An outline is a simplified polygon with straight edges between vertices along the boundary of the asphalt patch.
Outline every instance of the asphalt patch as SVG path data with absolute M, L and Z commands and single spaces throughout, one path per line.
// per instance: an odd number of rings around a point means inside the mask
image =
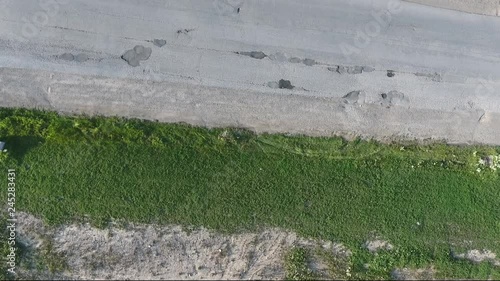
M 438 82 L 442 82 L 442 78 L 440 74 L 436 72 L 434 73 L 415 73 L 416 76 L 420 77 L 424 77 L 429 78 L 433 81 Z
M 280 89 L 293 89 L 294 87 L 289 80 L 280 79 L 278 83 Z
M 312 66 L 318 63 L 316 61 L 312 59 L 307 58 L 305 59 L 301 62 L 307 66 Z
M 73 61 L 74 59 L 74 55 L 70 53 L 65 53 L 61 55 L 60 54 L 59 58 L 65 60 L 69 61 Z
M 81 54 L 76 55 L 74 58 L 75 61 L 80 62 L 84 62 L 88 60 L 89 58 L 87 54 L 79 53 Z
M 262 59 L 267 57 L 267 56 L 264 52 L 260 51 L 253 51 L 249 52 L 237 52 L 237 54 L 251 57 L 255 59 Z
M 351 91 L 343 97 L 345 103 L 352 104 L 358 102 L 361 91 Z
M 269 83 L 268 81 L 267 86 L 274 89 L 278 89 L 279 87 L 279 83 L 274 81 L 270 82 Z
M 152 50 L 151 48 L 145 47 L 141 45 L 137 45 L 132 49 L 125 52 L 121 57 L 121 58 L 127 62 L 130 66 L 135 67 L 139 66 L 141 61 L 147 60 L 151 56 Z
M 166 40 L 160 39 L 154 39 L 153 42 L 154 45 L 158 47 L 162 47 L 167 44 Z
M 360 74 L 364 72 L 372 72 L 376 69 L 375 68 L 368 66 L 345 66 L 339 65 L 335 67 L 328 67 L 328 70 L 334 72 L 336 72 L 340 74 Z

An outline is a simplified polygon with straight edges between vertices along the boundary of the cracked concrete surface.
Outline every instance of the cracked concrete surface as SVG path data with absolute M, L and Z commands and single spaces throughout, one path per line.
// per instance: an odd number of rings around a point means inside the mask
M 241 126 L 260 132 L 275 132 L 374 137 L 381 140 L 404 139 L 437 139 L 455 143 L 500 144 L 500 38 L 494 36 L 500 29 L 500 18 L 461 13 L 392 0 L 355 0 L 349 1 L 315 0 L 310 3 L 297 0 L 251 1 L 191 1 L 127 0 L 105 1 L 92 0 L 54 1 L 51 6 L 35 0 L 2 0 L 0 14 L 0 47 L 3 51 L 0 55 L 0 106 L 20 106 L 51 109 L 63 112 L 127 116 L 170 122 L 183 122 L 207 126 Z M 151 53 L 134 68 L 124 62 L 121 56 L 136 46 L 142 46 Z M 161 42 L 154 42 L 153 38 L 161 38 Z

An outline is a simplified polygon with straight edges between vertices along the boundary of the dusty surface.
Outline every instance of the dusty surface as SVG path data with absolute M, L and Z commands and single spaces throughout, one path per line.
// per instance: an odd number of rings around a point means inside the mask
M 233 235 L 222 235 L 203 229 L 187 231 L 178 226 L 159 227 L 152 225 L 130 225 L 125 228 L 111 226 L 105 229 L 97 229 L 85 224 L 75 224 L 54 229 L 46 227 L 39 219 L 25 213 L 20 213 L 18 219 L 20 223 L 18 236 L 32 251 L 41 248 L 49 242 L 53 245 L 52 253 L 63 257 L 68 266 L 64 272 L 56 274 L 26 270 L 22 271 L 23 276 L 31 276 L 42 279 L 46 278 L 95 279 L 140 279 L 144 280 L 155 279 L 275 279 L 285 279 L 284 256 L 291 247 L 298 246 L 314 249 L 320 247 L 332 255 L 341 256 L 350 255 L 349 251 L 341 245 L 326 241 L 316 241 L 300 238 L 296 234 L 276 229 L 269 229 L 256 233 L 245 233 Z M 328 273 L 327 268 L 320 260 L 316 260 L 313 268 L 319 272 Z
M 381 240 L 374 240 L 372 241 L 366 241 L 364 246 L 369 252 L 374 253 L 375 253 L 380 250 L 385 250 L 389 251 L 393 249 L 395 247 L 387 241 Z
M 460 259 L 465 259 L 475 263 L 480 263 L 484 261 L 489 262 L 496 266 L 500 266 L 500 260 L 498 259 L 497 258 L 496 254 L 486 249 L 480 250 L 474 249 L 461 254 L 454 254 L 454 257 Z
M 238 0 L 191 1 L 177 0 L 118 0 L 114 1 L 82 0 L 66 1 L 2 0 L 0 12 L 0 78 L 1 106 L 20 106 L 52 109 L 57 111 L 137 117 L 168 122 L 183 122 L 207 126 L 240 126 L 263 132 L 285 132 L 315 135 L 356 135 L 386 139 L 444 139 L 452 143 L 477 143 L 500 144 L 500 60 L 498 31 L 500 27 L 500 18 L 462 13 L 392 0 L 313 1 L 285 0 L 242 1 Z
M 434 280 L 436 271 L 431 267 L 427 268 L 417 269 L 402 268 L 404 269 L 396 269 L 391 272 L 391 276 L 393 280 Z

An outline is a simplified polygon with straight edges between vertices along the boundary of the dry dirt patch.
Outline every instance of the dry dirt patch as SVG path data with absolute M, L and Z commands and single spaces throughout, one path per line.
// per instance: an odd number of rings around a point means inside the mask
M 40 220 L 29 214 L 21 213 L 19 219 L 19 237 L 28 248 L 35 252 L 49 242 L 53 248 L 52 252 L 64 258 L 68 268 L 62 273 L 39 272 L 34 269 L 24 269 L 21 274 L 32 277 L 57 279 L 61 278 L 78 279 L 250 279 L 285 279 L 284 256 L 292 246 L 309 247 L 318 247 L 335 255 L 349 255 L 349 251 L 341 245 L 326 241 L 315 241 L 302 238 L 293 233 L 277 229 L 267 229 L 257 233 L 243 233 L 232 235 L 219 234 L 202 228 L 188 232 L 179 226 L 131 225 L 125 228 L 111 226 L 105 229 L 98 229 L 86 224 L 74 224 L 52 228 L 48 227 Z M 320 270 L 324 272 L 326 268 L 320 267 Z

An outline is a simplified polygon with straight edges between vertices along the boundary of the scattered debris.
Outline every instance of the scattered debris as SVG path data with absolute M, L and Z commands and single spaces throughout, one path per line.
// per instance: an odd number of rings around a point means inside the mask
M 154 45 L 158 47 L 162 47 L 167 44 L 166 40 L 160 39 L 154 39 L 153 42 Z
M 139 66 L 141 60 L 148 60 L 152 52 L 152 49 L 141 45 L 136 45 L 133 49 L 126 51 L 124 55 L 121 56 L 122 59 L 126 61 L 129 65 L 134 67 Z
M 495 171 L 498 169 L 500 169 L 500 155 L 491 155 L 480 158 L 478 165 L 484 166 L 494 171 Z
M 387 76 L 391 78 L 395 76 L 395 72 L 392 70 L 387 70 Z
M 180 29 L 175 32 L 178 34 L 188 34 L 190 32 L 196 30 L 194 29 Z
M 282 89 L 293 89 L 294 87 L 289 80 L 280 79 L 279 82 L 279 88 Z
M 380 250 L 385 250 L 389 251 L 393 249 L 394 248 L 393 245 L 386 241 L 382 240 L 374 240 L 372 241 L 366 241 L 364 245 L 364 246 L 369 252 L 374 253 L 375 253 Z
M 250 52 L 236 52 L 236 54 L 247 56 L 251 57 L 255 59 L 262 59 L 266 57 L 267 57 L 267 55 L 261 51 L 252 51 Z

